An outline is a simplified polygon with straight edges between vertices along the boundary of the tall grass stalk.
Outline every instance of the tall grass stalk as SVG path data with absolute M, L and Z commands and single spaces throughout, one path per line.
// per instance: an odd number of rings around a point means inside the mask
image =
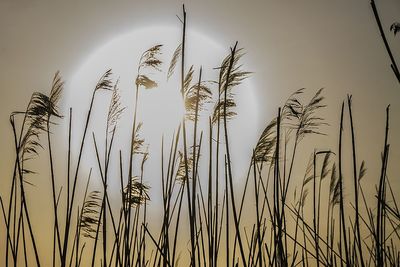
M 371 184 L 373 176 L 366 177 L 365 161 L 361 161 L 352 96 L 341 104 L 337 148 L 303 146 L 303 139 L 326 135 L 324 131 L 327 124 L 320 112 L 325 107 L 322 89 L 317 90 L 307 103 L 303 101 L 309 91 L 303 88 L 296 91 L 277 109 L 277 114 L 266 126 L 252 150 L 247 171 L 240 182 L 233 171 L 237 165 L 230 121 L 236 115 L 234 91 L 251 73 L 242 70 L 241 58 L 244 54 L 236 42 L 215 72 L 218 80 L 209 82 L 207 78 L 208 72 L 202 67 L 186 67 L 187 51 L 187 15 L 183 5 L 181 41 L 173 54 L 166 78 L 173 76 L 176 65 L 180 64 L 179 81 L 175 89 L 180 91 L 185 109 L 179 124 L 171 136 L 160 132 L 161 146 L 156 157 L 160 159 L 160 177 L 151 177 L 161 188 L 158 214 L 151 212 L 149 206 L 153 205 L 146 182 L 151 178 L 146 166 L 150 154 L 140 130 L 147 124 L 141 121 L 141 91 L 157 87 L 157 82 L 150 77 L 154 71 L 160 71 L 163 63 L 159 57 L 163 45 L 156 45 L 144 51 L 139 60 L 133 91 L 133 111 L 128 152 L 127 157 L 117 145 L 119 119 L 124 109 L 120 104 L 118 82 L 111 79 L 111 70 L 106 71 L 96 84 L 91 96 L 78 146 L 76 166 L 72 166 L 73 113 L 70 107 L 68 117 L 68 152 L 65 161 L 67 174 L 57 173 L 57 167 L 63 163 L 62 158 L 54 152 L 54 136 L 56 123 L 62 116 L 58 112 L 57 105 L 63 86 L 59 72 L 54 76 L 50 94 L 33 93 L 25 111 L 11 113 L 10 120 L 14 139 L 15 159 L 7 197 L 0 196 L 1 212 L 4 223 L 4 266 L 42 266 L 47 255 L 52 266 L 77 267 L 85 263 L 91 266 L 116 267 L 228 266 L 275 266 L 279 267 L 312 266 L 399 266 L 400 213 L 389 175 L 389 106 L 386 111 L 386 127 L 376 195 L 372 205 L 363 185 L 364 178 Z M 45 137 L 50 183 L 51 223 L 48 254 L 42 249 L 42 237 L 38 235 L 38 227 L 32 219 L 31 206 L 35 203 L 28 193 L 34 172 L 28 162 L 40 154 L 42 133 Z M 104 90 L 112 92 L 104 129 L 92 132 L 95 163 L 98 176 L 93 178 L 91 168 L 88 177 L 83 177 L 83 153 L 91 153 L 86 147 L 90 127 L 95 108 L 97 94 Z M 114 176 L 119 184 L 119 193 L 117 201 L 112 196 L 109 187 Z M 303 165 L 302 155 L 313 151 L 309 163 Z M 345 164 L 346 156 L 351 157 L 350 168 Z M 95 189 L 93 179 L 97 179 L 101 188 Z M 347 131 L 344 127 L 348 118 L 350 127 Z M 86 185 L 83 192 L 77 188 L 82 184 Z M 347 133 L 350 137 L 350 143 L 345 142 Z M 115 173 L 111 166 L 118 165 Z

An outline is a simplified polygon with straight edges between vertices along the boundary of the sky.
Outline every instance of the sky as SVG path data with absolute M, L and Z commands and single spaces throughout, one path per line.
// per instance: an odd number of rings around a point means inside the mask
M 368 0 L 339 1 L 313 0 L 255 1 L 220 0 L 192 1 L 133 1 L 77 0 L 66 1 L 52 0 L 0 0 L 0 148 L 0 194 L 4 193 L 11 177 L 14 158 L 12 133 L 8 117 L 12 111 L 24 109 L 33 91 L 47 91 L 55 71 L 60 70 L 65 81 L 71 81 L 81 66 L 93 52 L 118 36 L 147 27 L 180 27 L 176 16 L 181 14 L 182 3 L 185 4 L 188 15 L 188 28 L 214 41 L 226 50 L 236 42 L 245 49 L 244 66 L 253 73 L 250 80 L 256 100 L 249 104 L 257 107 L 257 126 L 253 129 L 257 137 L 263 128 L 277 113 L 277 109 L 291 93 L 300 88 L 307 88 L 310 94 L 323 87 L 327 105 L 324 115 L 330 125 L 326 130 L 330 138 L 317 138 L 306 142 L 304 146 L 304 158 L 315 145 L 322 148 L 331 147 L 336 150 L 340 105 L 350 93 L 353 97 L 353 104 L 358 151 L 361 159 L 365 159 L 369 171 L 366 180 L 375 183 L 379 170 L 379 160 L 382 149 L 386 106 L 390 104 L 391 115 L 390 128 L 391 158 L 389 164 L 389 175 L 394 181 L 400 170 L 400 139 L 395 137 L 400 135 L 400 86 L 390 68 L 390 62 L 382 41 Z M 395 57 L 400 63 L 400 36 L 393 36 L 388 29 L 393 22 L 400 19 L 400 2 L 396 0 L 378 0 L 376 4 L 381 16 L 382 22 Z M 163 33 L 155 33 L 154 39 L 163 39 Z M 400 194 L 400 182 L 393 182 L 398 184 L 396 191 Z

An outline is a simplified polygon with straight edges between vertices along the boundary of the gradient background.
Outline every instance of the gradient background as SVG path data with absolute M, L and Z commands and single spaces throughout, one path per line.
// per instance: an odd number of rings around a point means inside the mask
M 329 138 L 316 138 L 304 144 L 304 157 L 309 158 L 307 148 L 319 147 L 336 149 L 340 106 L 347 94 L 352 94 L 359 163 L 364 159 L 368 169 L 364 184 L 375 184 L 379 179 L 380 154 L 383 148 L 383 139 L 386 105 L 391 104 L 390 144 L 391 148 L 388 174 L 396 193 L 400 194 L 400 163 L 400 86 L 390 68 L 390 62 L 383 44 L 368 0 L 338 1 L 313 0 L 279 1 L 185 1 L 188 14 L 188 27 L 196 30 L 228 48 L 237 40 L 246 49 L 245 64 L 247 69 L 254 72 L 251 79 L 258 99 L 259 119 L 266 124 L 277 113 L 277 108 L 294 90 L 304 87 L 312 92 L 324 86 L 328 107 L 324 114 L 330 125 L 327 131 Z M 6 194 L 12 172 L 14 157 L 12 133 L 8 120 L 10 112 L 24 109 L 33 91 L 47 91 L 54 72 L 59 69 L 67 82 L 89 54 L 115 36 L 143 27 L 162 25 L 180 27 L 175 14 L 180 14 L 183 1 L 125 1 L 73 0 L 69 1 L 39 0 L 0 0 L 0 171 L 0 194 Z M 400 2 L 396 0 L 375 1 L 395 57 L 400 63 L 400 36 L 394 37 L 389 28 L 394 21 L 400 21 Z M 373 186 L 366 187 L 372 200 L 375 190 Z M 46 199 L 38 199 L 38 206 L 49 204 Z M 262 124 L 260 129 L 253 129 L 261 134 Z M 5 235 L 0 230 L 0 238 Z M 36 187 L 36 194 L 41 195 Z

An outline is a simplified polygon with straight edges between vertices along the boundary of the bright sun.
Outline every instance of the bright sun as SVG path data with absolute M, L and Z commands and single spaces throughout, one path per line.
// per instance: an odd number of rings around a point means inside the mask
M 67 93 L 64 104 L 64 114 L 68 114 L 68 107 L 73 107 L 73 124 L 75 130 L 83 126 L 93 88 L 100 77 L 106 70 L 112 69 L 114 80 L 119 80 L 119 85 L 122 105 L 126 108 L 118 124 L 118 130 L 114 145 L 116 151 L 126 149 L 130 138 L 134 100 L 135 85 L 134 81 L 137 74 L 138 62 L 142 53 L 149 48 L 158 44 L 162 44 L 162 55 L 163 65 L 162 72 L 149 74 L 158 84 L 158 88 L 147 90 L 143 88 L 140 91 L 140 101 L 138 109 L 138 121 L 143 121 L 142 134 L 149 146 L 150 157 L 147 166 L 149 176 L 158 177 L 154 170 L 158 170 L 160 165 L 160 146 L 162 135 L 167 140 L 171 137 L 181 120 L 184 112 L 179 85 L 179 70 L 167 81 L 166 74 L 174 51 L 181 41 L 181 32 L 180 28 L 164 27 L 150 27 L 123 34 L 100 46 L 84 60 L 67 86 Z M 258 122 L 257 113 L 257 103 L 250 82 L 246 81 L 235 91 L 237 106 L 236 111 L 238 115 L 229 123 L 232 143 L 232 159 L 235 163 L 234 173 L 238 180 L 243 176 L 253 148 L 257 139 Z M 198 71 L 201 65 L 203 69 L 203 80 L 218 80 L 218 72 L 215 68 L 219 66 L 222 60 L 229 52 L 229 44 L 225 47 L 197 32 L 189 31 L 187 35 L 186 62 L 186 69 L 193 65 L 195 69 L 195 75 L 193 80 L 197 80 Z M 91 147 L 93 143 L 91 133 L 93 132 L 101 139 L 104 135 L 105 116 L 107 111 L 111 94 L 107 91 L 96 95 L 96 104 L 89 131 L 88 145 L 89 155 L 93 151 Z M 86 164 L 96 168 L 95 158 L 91 155 L 84 157 Z M 206 122 L 211 111 L 205 110 L 202 119 Z M 147 181 L 153 188 L 159 186 L 159 181 Z M 81 133 L 80 129 L 72 138 L 78 140 Z M 77 140 L 73 147 L 79 147 Z

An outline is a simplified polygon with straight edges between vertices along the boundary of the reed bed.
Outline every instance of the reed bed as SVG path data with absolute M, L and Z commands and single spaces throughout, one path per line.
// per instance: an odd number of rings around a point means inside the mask
M 242 66 L 243 49 L 235 42 L 217 69 L 219 80 L 209 82 L 202 77 L 202 67 L 188 67 L 185 60 L 186 46 L 187 19 L 184 7 L 181 17 L 182 38 L 170 61 L 167 76 L 180 75 L 176 90 L 180 90 L 186 113 L 171 139 L 164 139 L 159 150 L 161 175 L 158 179 L 162 194 L 161 212 L 157 218 L 150 218 L 146 208 L 152 204 L 145 180 L 146 162 L 149 156 L 140 129 L 147 126 L 136 119 L 141 111 L 140 92 L 157 87 L 157 83 L 150 74 L 159 71 L 164 62 L 160 60 L 162 45 L 156 45 L 143 52 L 139 62 L 133 90 L 135 94 L 132 104 L 134 108 L 128 159 L 124 159 L 120 148 L 113 146 L 117 129 L 118 121 L 124 110 L 120 103 L 118 81 L 113 81 L 111 69 L 104 73 L 94 87 L 86 115 L 76 163 L 72 165 L 71 144 L 72 121 L 76 116 L 71 108 L 64 118 L 69 124 L 69 136 L 66 174 L 56 173 L 54 166 L 57 156 L 52 150 L 52 129 L 62 117 L 57 107 L 65 85 L 60 74 L 55 74 L 49 95 L 34 92 L 24 112 L 11 113 L 10 122 L 14 137 L 15 157 L 14 169 L 7 199 L 0 198 L 5 236 L 0 239 L 6 244 L 1 257 L 1 266 L 43 266 L 44 257 L 51 257 L 52 266 L 84 266 L 83 258 L 93 266 L 292 266 L 400 266 L 400 213 L 394 191 L 387 175 L 390 147 L 389 129 L 390 121 L 389 105 L 386 111 L 386 127 L 383 135 L 380 177 L 376 177 L 376 193 L 372 200 L 364 194 L 363 181 L 367 167 L 358 154 L 352 107 L 353 98 L 349 95 L 341 105 L 340 126 L 333 138 L 337 138 L 337 146 L 328 150 L 315 147 L 303 174 L 295 173 L 294 165 L 299 159 L 301 144 L 305 139 L 324 134 L 326 122 L 320 112 L 325 108 L 323 89 L 317 90 L 311 98 L 306 99 L 306 89 L 297 89 L 277 110 L 276 116 L 266 126 L 253 150 L 243 188 L 236 188 L 232 170 L 233 166 L 229 123 L 235 116 L 235 90 L 241 90 L 241 83 L 252 74 Z M 52 237 L 51 251 L 41 251 L 37 245 L 39 238 L 32 223 L 30 209 L 35 200 L 27 198 L 28 178 L 35 170 L 26 167 L 39 156 L 47 158 L 51 185 L 51 198 L 53 228 L 49 232 Z M 96 95 L 102 91 L 111 91 L 104 140 L 99 139 L 95 132 L 89 133 L 88 128 L 96 102 Z M 100 176 L 102 189 L 91 188 L 91 175 L 82 175 L 82 156 L 84 147 L 92 145 Z M 116 179 L 121 187 L 119 203 L 113 203 L 108 187 L 110 179 Z M 343 176 L 343 151 L 351 153 L 351 176 Z M 119 172 L 117 177 L 109 171 L 111 162 L 116 162 Z M 351 147 L 345 149 L 343 139 L 344 134 L 351 138 Z M 204 130 L 199 123 L 199 116 L 205 117 L 208 123 Z M 83 195 L 78 195 L 77 183 L 86 185 Z M 162 222 L 159 229 L 150 226 L 149 222 L 156 220 Z M 351 128 L 345 132 L 343 125 L 348 122 Z M 183 225 L 184 218 L 188 218 L 189 228 Z M 47 149 L 42 149 L 42 142 L 46 142 Z M 212 111 L 204 107 L 211 103 Z M 56 179 L 62 175 L 66 180 Z

